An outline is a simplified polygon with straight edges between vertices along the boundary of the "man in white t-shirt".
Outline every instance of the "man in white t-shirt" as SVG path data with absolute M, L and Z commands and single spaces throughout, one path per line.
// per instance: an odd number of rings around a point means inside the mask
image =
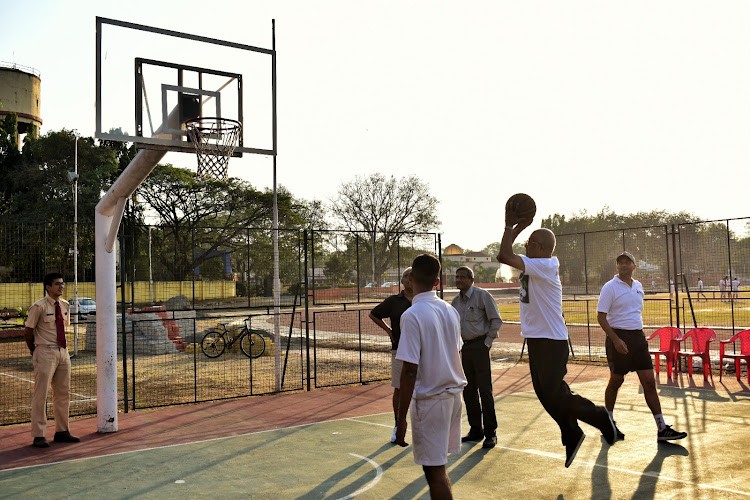
M 642 317 L 644 292 L 641 283 L 632 277 L 637 262 L 630 252 L 622 252 L 616 259 L 617 274 L 602 287 L 597 308 L 597 319 L 606 336 L 605 346 L 610 373 L 610 377 L 605 393 L 605 406 L 614 422 L 613 413 L 619 390 L 627 373 L 635 370 L 643 389 L 644 397 L 656 423 L 658 442 L 685 438 L 687 434 L 673 429 L 665 423 L 656 386 L 649 346 L 644 333 Z M 626 436 L 617 428 L 617 438 L 621 440 Z
M 739 298 L 739 294 L 740 280 L 736 276 L 732 278 L 731 283 L 731 296 L 734 300 Z
M 446 472 L 448 454 L 460 451 L 461 441 L 461 419 L 462 407 L 461 396 L 467 383 L 462 366 L 460 353 L 463 343 L 461 336 L 460 316 L 452 306 L 438 297 L 433 288 L 439 285 L 440 261 L 432 255 L 422 254 L 414 259 L 410 276 L 413 291 L 412 306 L 401 314 L 401 336 L 395 358 L 404 362 L 401 373 L 399 411 L 397 421 L 396 444 L 404 447 L 409 445 L 404 441 L 407 428 L 406 417 L 409 411 L 411 419 L 414 461 L 422 466 L 429 488 L 431 498 L 452 498 L 451 484 Z
M 614 423 L 604 407 L 595 405 L 589 400 L 573 392 L 564 379 L 569 352 L 568 347 L 568 334 L 562 313 L 562 288 L 559 276 L 559 260 L 552 256 L 557 242 L 554 233 L 548 229 L 539 229 L 533 232 L 526 243 L 526 255 L 516 255 L 513 251 L 513 242 L 523 230 L 531 224 L 532 220 L 519 218 L 517 214 L 506 210 L 505 227 L 497 260 L 522 271 L 520 297 L 522 334 L 528 345 L 529 365 L 533 386 L 539 400 L 547 412 L 560 427 L 562 442 L 566 449 L 565 467 L 569 467 L 576 455 L 585 436 L 578 424 L 579 420 L 598 428 L 609 445 L 613 444 L 616 438 Z
M 708 300 L 704 292 L 704 284 L 703 280 L 699 277 L 697 283 L 697 300 L 700 300 L 701 296 L 702 296 L 704 300 Z

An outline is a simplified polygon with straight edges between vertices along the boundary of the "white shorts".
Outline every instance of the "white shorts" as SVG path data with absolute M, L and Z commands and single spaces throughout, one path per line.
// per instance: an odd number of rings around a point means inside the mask
M 427 399 L 413 399 L 410 407 L 411 421 L 411 430 L 414 460 L 418 465 L 429 466 L 439 466 L 447 464 L 448 454 L 460 451 L 461 441 L 461 419 L 462 411 L 461 392 L 453 394 L 446 393 Z
M 396 389 L 400 388 L 400 382 L 401 374 L 403 366 L 403 361 L 395 358 L 397 351 L 392 349 L 391 366 L 391 375 L 392 379 L 391 386 Z

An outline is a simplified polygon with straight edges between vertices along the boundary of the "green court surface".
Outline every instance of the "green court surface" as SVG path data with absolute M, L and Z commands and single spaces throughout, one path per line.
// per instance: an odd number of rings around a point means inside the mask
M 671 444 L 657 444 L 654 421 L 646 407 L 635 375 L 626 378 L 614 416 L 626 439 L 608 447 L 596 429 L 582 424 L 586 438 L 572 466 L 566 470 L 558 429 L 526 385 L 525 365 L 495 372 L 497 388 L 505 377 L 504 390 L 497 390 L 496 405 L 499 423 L 497 448 L 483 451 L 479 443 L 465 443 L 460 454 L 451 455 L 447 468 L 456 498 L 548 498 L 552 499 L 609 498 L 750 498 L 750 468 L 747 464 L 746 444 L 750 439 L 750 392 L 729 390 L 721 384 L 714 387 L 659 385 L 659 391 L 666 421 L 689 433 L 688 438 Z M 105 437 L 97 439 L 96 455 L 22 466 L 0 470 L 0 497 L 7 498 L 315 498 L 428 498 L 423 471 L 413 461 L 411 447 L 401 448 L 388 443 L 393 424 L 391 413 L 387 412 L 358 415 L 183 443 L 154 446 L 132 444 L 135 449 L 107 454 Z M 572 388 L 600 404 L 606 379 L 587 380 L 574 374 Z M 191 428 L 229 425 L 218 417 L 212 417 Z M 386 399 L 391 389 L 384 385 L 376 390 Z M 242 411 L 225 414 L 226 419 L 242 418 Z M 294 406 L 287 401 L 286 411 L 294 411 Z M 157 410 L 150 418 L 159 419 Z

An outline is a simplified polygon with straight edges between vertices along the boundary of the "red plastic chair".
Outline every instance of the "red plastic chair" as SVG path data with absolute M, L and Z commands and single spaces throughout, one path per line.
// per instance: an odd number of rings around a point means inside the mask
M 683 357 L 687 359 L 688 373 L 692 378 L 693 372 L 693 358 L 697 357 L 702 360 L 703 367 L 704 381 L 708 380 L 709 376 L 712 378 L 711 362 L 710 357 L 710 342 L 716 339 L 716 334 L 711 328 L 695 328 L 690 330 L 683 336 L 675 340 L 677 347 L 675 361 L 679 361 Z M 690 340 L 692 351 L 682 350 L 680 346 Z
M 667 374 L 671 379 L 673 371 L 673 363 L 675 359 L 675 345 L 674 341 L 679 338 L 681 333 L 679 329 L 675 327 L 662 327 L 653 332 L 647 339 L 647 342 L 659 337 L 659 349 L 649 349 L 649 353 L 654 356 L 654 369 L 658 375 L 660 371 L 660 357 L 664 356 L 666 363 Z
M 738 381 L 741 377 L 741 361 L 744 359 L 747 366 L 748 378 L 748 384 L 750 384 L 750 330 L 743 330 L 733 336 L 729 340 L 720 341 L 720 381 L 723 370 L 723 362 L 724 358 L 734 359 L 735 369 L 735 374 Z M 740 342 L 740 348 L 739 352 L 727 353 L 727 347 L 735 344 L 738 339 Z

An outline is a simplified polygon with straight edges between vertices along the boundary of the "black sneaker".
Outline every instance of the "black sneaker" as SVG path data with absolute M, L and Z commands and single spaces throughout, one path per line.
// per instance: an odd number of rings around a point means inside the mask
M 485 449 L 490 449 L 495 447 L 497 443 L 497 437 L 495 434 L 494 436 L 490 436 L 486 437 L 483 443 L 482 448 Z
M 687 437 L 687 433 L 683 432 L 676 431 L 667 425 L 665 428 L 657 433 L 657 441 L 665 441 L 682 439 Z
M 608 445 L 612 445 L 615 443 L 617 436 L 616 426 L 609 413 L 604 407 L 598 407 L 597 409 L 596 422 L 595 427 L 599 429 Z
M 572 463 L 582 443 L 585 438 L 585 434 L 579 429 L 580 434 L 577 439 L 566 445 L 566 456 L 565 467 L 568 468 Z
M 616 439 L 617 441 L 626 439 L 625 438 L 624 432 L 623 434 L 617 426 L 616 427 L 616 422 L 613 421 L 615 424 Z

